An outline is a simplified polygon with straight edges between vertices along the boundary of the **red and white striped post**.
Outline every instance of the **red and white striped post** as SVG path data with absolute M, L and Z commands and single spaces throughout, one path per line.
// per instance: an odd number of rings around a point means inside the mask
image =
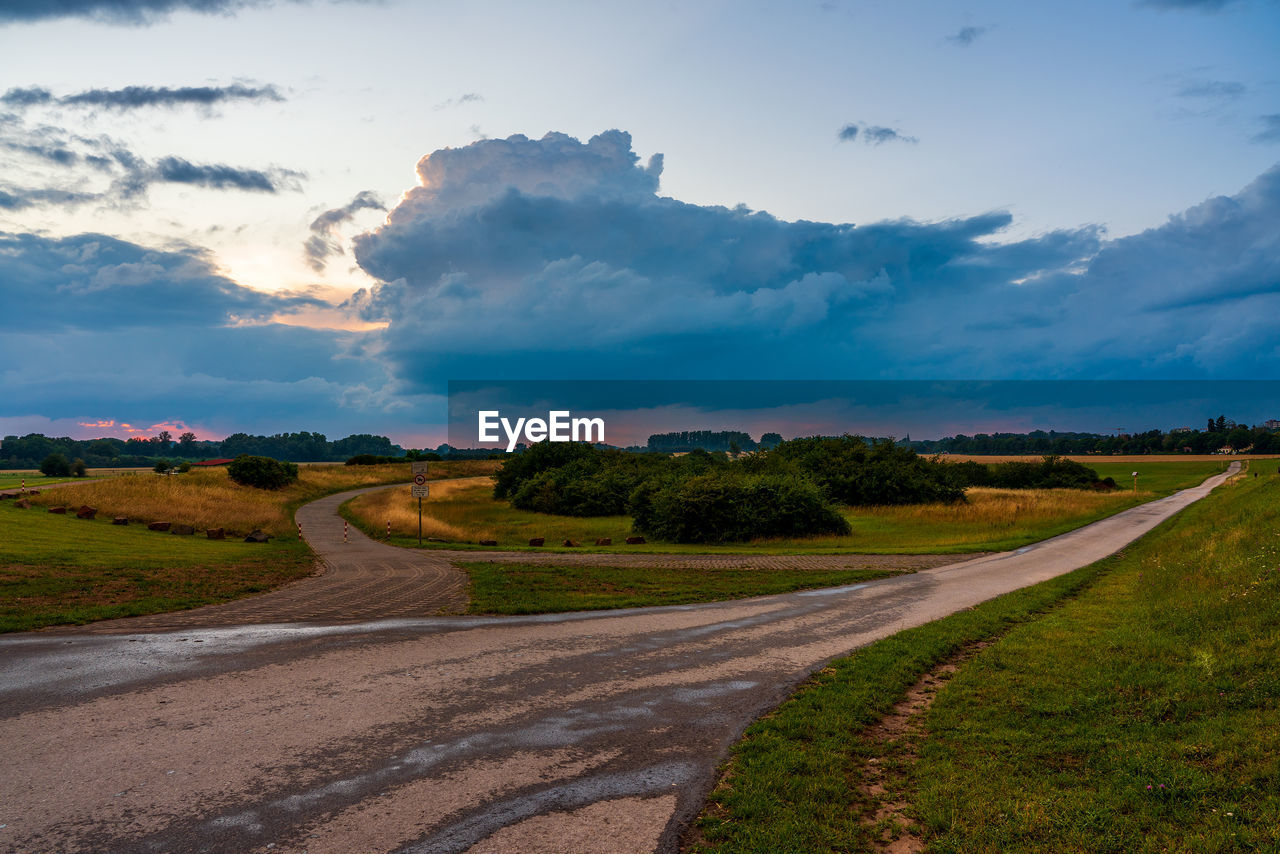
M 303 541 L 302 527 L 299 521 L 297 524 L 298 537 L 299 541 Z
M 21 491 L 24 495 L 26 491 L 25 484 L 25 479 L 24 477 L 21 481 Z
M 391 534 L 391 522 L 388 518 L 387 525 L 386 536 L 389 541 Z
M 344 544 L 348 542 L 348 524 L 344 519 L 344 531 L 343 540 Z

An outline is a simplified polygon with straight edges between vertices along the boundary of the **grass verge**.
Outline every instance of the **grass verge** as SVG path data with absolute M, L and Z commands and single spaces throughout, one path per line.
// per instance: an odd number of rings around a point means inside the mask
M 470 613 L 512 615 L 669 605 L 747 598 L 807 589 L 840 586 L 903 574 L 896 570 L 857 568 L 842 570 L 784 570 L 740 568 L 695 569 L 541 565 L 486 562 L 468 562 L 459 565 L 469 572 Z
M 297 541 L 287 539 L 258 544 L 159 534 L 136 525 L 114 526 L 107 519 L 85 520 L 49 514 L 37 508 L 22 510 L 7 502 L 0 504 L 0 632 L 29 630 L 57 624 L 81 624 L 104 619 L 172 611 L 225 601 L 272 588 L 310 573 L 314 563 L 309 549 Z
M 1280 577 L 1276 528 L 1280 478 L 1238 478 L 1112 558 L 871 645 L 815 674 L 781 707 L 749 728 L 696 825 L 695 852 L 840 852 L 877 850 L 876 801 L 859 787 L 863 767 L 882 750 L 868 731 L 923 674 L 971 644 L 1003 638 L 978 654 L 940 694 L 928 717 L 929 731 L 908 793 L 931 851 L 1189 851 L 1273 850 L 1280 809 L 1275 793 L 1280 774 L 1280 679 L 1277 675 Z
M 522 511 L 492 497 L 492 481 L 486 476 L 433 483 L 430 497 L 423 502 L 423 536 L 446 541 L 438 547 L 465 548 L 482 540 L 496 540 L 501 548 L 520 550 L 534 537 L 544 537 L 551 552 L 567 538 L 585 544 L 574 552 L 645 552 L 705 554 L 787 553 L 954 554 L 1009 550 L 1064 533 L 1133 506 L 1197 484 L 1222 469 L 1221 460 L 1107 464 L 1139 470 L 1142 492 L 1122 491 L 970 489 L 967 504 L 844 508 L 853 532 L 849 535 L 786 540 L 765 540 L 725 546 L 689 545 L 655 542 L 637 546 L 621 545 L 632 532 L 630 516 L 580 518 Z M 390 520 L 392 545 L 417 546 L 418 505 L 407 487 L 363 495 L 343 506 L 342 515 L 370 536 L 383 540 Z M 617 545 L 597 549 L 589 544 L 607 536 Z

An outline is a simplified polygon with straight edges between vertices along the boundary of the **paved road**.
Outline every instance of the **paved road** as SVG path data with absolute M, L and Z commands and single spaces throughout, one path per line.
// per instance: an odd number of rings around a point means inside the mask
M 33 634 L 0 639 L 0 742 L 7 750 L 0 782 L 0 851 L 577 852 L 671 851 L 711 785 L 716 764 L 749 721 L 778 703 L 800 679 L 831 658 L 895 632 L 1109 555 L 1223 481 L 1220 475 L 1202 485 L 1035 546 L 867 584 L 728 603 L 528 618 L 433 617 L 331 625 L 271 625 L 128 634 Z

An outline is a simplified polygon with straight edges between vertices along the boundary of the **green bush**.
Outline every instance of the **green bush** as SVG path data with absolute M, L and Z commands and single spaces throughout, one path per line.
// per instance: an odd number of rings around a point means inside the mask
M 812 483 L 796 476 L 767 474 L 757 475 L 721 470 L 680 478 L 653 479 L 642 484 L 632 493 L 630 504 L 635 530 L 664 541 L 687 543 L 719 543 L 778 537 L 796 537 L 823 534 L 847 534 L 851 531 L 847 520 L 825 500 L 821 490 Z
M 71 472 L 73 476 L 78 478 L 87 476 L 87 467 L 84 460 L 77 458 L 71 464 Z
M 229 464 L 228 471 L 230 478 L 239 484 L 264 489 L 277 489 L 297 480 L 298 470 L 295 464 L 266 457 L 242 454 Z
M 847 435 L 839 438 L 821 437 L 791 440 L 780 444 L 749 462 L 749 467 L 759 471 L 797 471 L 820 486 L 830 500 L 846 505 L 872 506 L 964 501 L 963 488 L 952 483 L 948 478 L 945 464 L 917 455 L 914 450 L 885 441 L 869 445 L 861 438 Z
M 54 453 L 47 456 L 42 462 L 39 469 L 42 474 L 51 477 L 66 477 L 71 475 L 71 465 L 66 456 L 60 453 Z

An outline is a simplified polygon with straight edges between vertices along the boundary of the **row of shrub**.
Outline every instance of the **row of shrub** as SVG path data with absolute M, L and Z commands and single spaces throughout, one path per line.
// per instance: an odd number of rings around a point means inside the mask
M 763 538 L 848 533 L 849 526 L 838 507 L 962 502 L 967 486 L 995 486 L 1013 488 L 1090 488 L 1100 484 L 1094 470 L 1052 455 L 1039 461 L 992 464 L 943 462 L 887 441 L 869 443 L 856 436 L 796 439 L 741 458 L 698 450 L 677 457 L 604 450 L 580 443 L 540 443 L 506 460 L 495 476 L 494 496 L 524 510 L 570 516 L 608 516 L 630 514 L 636 532 L 671 542 L 724 542 Z

